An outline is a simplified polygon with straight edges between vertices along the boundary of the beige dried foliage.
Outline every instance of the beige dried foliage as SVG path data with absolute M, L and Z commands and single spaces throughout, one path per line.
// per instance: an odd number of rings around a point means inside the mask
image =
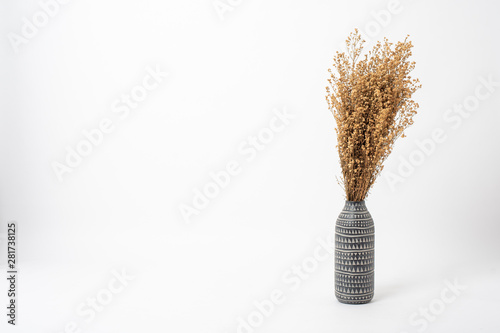
M 329 68 L 330 75 L 326 98 L 329 108 L 336 120 L 337 145 L 343 177 L 338 181 L 345 190 L 347 201 L 363 201 L 383 168 L 383 163 L 392 151 L 395 141 L 400 137 L 404 137 L 404 130 L 413 123 L 413 117 L 417 112 L 418 104 L 411 99 L 414 92 L 421 87 L 418 79 L 412 79 L 410 72 L 415 68 L 415 63 L 410 61 L 412 45 L 408 38 L 394 45 L 385 38 L 383 43 L 378 42 L 368 54 L 361 56 L 364 42 L 357 29 L 346 40 L 347 52 L 337 52 L 333 60 L 333 70 Z

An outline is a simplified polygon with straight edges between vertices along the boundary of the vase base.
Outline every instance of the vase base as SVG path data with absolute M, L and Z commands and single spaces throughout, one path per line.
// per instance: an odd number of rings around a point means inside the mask
M 361 296 L 357 295 L 348 295 L 340 294 L 336 292 L 335 295 L 337 299 L 340 303 L 347 304 L 354 304 L 352 305 L 361 304 L 366 304 L 370 302 L 373 298 L 373 293 L 366 295 Z

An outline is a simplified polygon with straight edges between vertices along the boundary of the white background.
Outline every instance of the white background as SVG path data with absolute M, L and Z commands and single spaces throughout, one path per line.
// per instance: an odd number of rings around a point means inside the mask
M 38 1 L 1 2 L 0 194 L 1 248 L 1 332 L 62 332 L 74 322 L 80 332 L 238 332 L 239 317 L 246 319 L 257 311 L 254 302 L 268 299 L 274 289 L 284 292 L 284 299 L 256 328 L 239 332 L 417 332 L 425 326 L 425 332 L 497 332 L 500 289 L 498 188 L 500 184 L 499 138 L 500 60 L 498 6 L 494 1 L 445 1 L 403 0 L 393 8 L 389 1 L 230 1 L 232 10 L 219 15 L 212 0 L 180 1 L 69 1 L 15 51 L 8 36 L 21 35 L 24 23 L 42 10 Z M 331 232 L 345 199 L 334 178 L 340 174 L 336 149 L 335 124 L 324 99 L 326 82 L 332 57 L 355 26 L 368 38 L 368 48 L 384 36 L 395 42 L 410 34 L 417 66 L 414 74 L 424 86 L 415 96 L 421 107 L 407 138 L 400 140 L 366 202 L 376 225 L 376 286 L 374 302 L 363 306 L 341 305 L 333 296 L 333 258 L 316 260 L 313 256 L 319 245 Z M 19 245 L 18 326 L 6 324 L 6 224 L 17 220 Z M 103 118 L 111 119 L 115 127 L 84 160 L 59 182 L 52 163 L 64 161 L 68 150 L 84 139 L 81 131 L 95 129 Z M 192 205 L 194 189 L 202 189 L 231 160 L 237 160 L 242 171 L 187 224 L 179 210 L 182 204 Z M 112 103 L 141 83 L 149 68 L 158 67 L 169 75 L 125 120 L 112 111 Z M 269 125 L 276 110 L 285 109 L 295 117 L 249 162 L 237 147 Z M 135 277 L 90 320 L 76 311 L 91 298 L 105 294 L 114 272 L 124 270 Z M 310 272 L 297 289 L 285 279 L 293 266 L 305 263 Z M 443 130 L 445 141 L 427 146 L 429 155 L 422 154 L 416 142 L 428 141 L 435 129 Z M 440 300 L 442 293 L 449 296 L 447 281 L 467 286 L 448 304 Z M 449 109 L 465 103 L 471 111 L 461 115 Z M 424 320 L 418 312 L 431 306 L 432 320 Z M 489 78 L 496 83 L 491 92 L 480 82 Z M 410 159 L 417 162 L 409 169 L 400 166 Z M 394 184 L 387 181 L 390 174 L 402 177 Z M 476 91 L 489 96 L 477 99 Z

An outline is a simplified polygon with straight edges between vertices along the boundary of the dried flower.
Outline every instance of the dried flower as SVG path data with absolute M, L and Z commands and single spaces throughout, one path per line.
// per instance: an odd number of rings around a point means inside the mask
M 339 182 L 345 191 L 347 201 L 363 201 L 383 168 L 383 163 L 392 151 L 395 141 L 400 137 L 404 137 L 404 130 L 413 123 L 413 117 L 417 112 L 418 104 L 411 99 L 414 92 L 420 87 L 418 79 L 412 79 L 410 75 L 416 63 L 409 61 L 412 45 L 407 36 L 404 41 L 393 44 L 384 39 L 384 43 L 378 42 L 369 53 L 360 59 L 364 43 L 357 29 L 346 39 L 347 53 L 337 52 L 334 57 L 333 70 L 329 69 L 330 75 L 326 98 L 329 108 L 336 120 L 337 146 L 343 175 Z

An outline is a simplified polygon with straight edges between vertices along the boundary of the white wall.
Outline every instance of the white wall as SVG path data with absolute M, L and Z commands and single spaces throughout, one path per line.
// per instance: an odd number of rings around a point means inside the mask
M 16 220 L 19 226 L 19 332 L 62 332 L 72 321 L 84 332 L 178 331 L 183 332 L 233 332 L 256 311 L 254 302 L 268 299 L 274 289 L 283 292 L 282 301 L 254 332 L 332 332 L 416 332 L 425 327 L 427 332 L 497 331 L 500 327 L 492 313 L 497 308 L 499 268 L 499 142 L 500 60 L 498 6 L 494 1 L 262 1 L 214 0 L 194 1 L 75 1 L 47 7 L 48 1 L 1 2 L 0 194 L 1 264 L 5 268 L 5 235 L 7 221 Z M 376 224 L 376 295 L 373 303 L 360 307 L 341 306 L 333 297 L 333 258 L 318 257 L 318 238 L 326 239 L 345 200 L 334 178 L 340 174 L 333 120 L 323 97 L 332 57 L 355 26 L 369 38 L 368 47 L 384 36 L 395 42 L 410 34 L 414 46 L 415 74 L 424 85 L 415 97 L 421 106 L 406 139 L 400 140 L 366 203 Z M 228 168 L 235 171 L 228 185 L 187 223 L 179 211 L 182 204 L 192 205 L 195 190 L 211 182 L 210 174 Z M 96 147 L 59 180 L 52 165 L 65 162 L 67 150 L 85 144 L 83 132 L 100 127 L 108 130 Z M 100 312 L 87 306 L 87 297 L 102 296 L 116 269 L 136 276 Z M 144 78 L 150 90 L 134 109 L 125 107 L 122 94 L 140 93 Z M 438 300 L 454 279 L 468 287 L 449 303 Z M 445 138 L 424 156 L 417 143 L 430 139 L 437 128 Z M 274 136 L 260 151 L 250 149 L 249 137 L 260 133 Z M 308 277 L 297 280 L 290 267 L 305 263 Z M 284 120 L 274 119 L 285 110 L 293 116 Z M 161 72 L 156 81 L 147 78 L 151 71 Z M 431 306 L 428 320 L 419 309 Z M 413 160 L 413 167 L 401 166 L 402 160 Z M 4 295 L 8 284 L 2 279 L 0 294 Z M 482 81 L 493 80 L 490 92 Z M 462 105 L 465 111 L 457 114 L 454 105 Z

